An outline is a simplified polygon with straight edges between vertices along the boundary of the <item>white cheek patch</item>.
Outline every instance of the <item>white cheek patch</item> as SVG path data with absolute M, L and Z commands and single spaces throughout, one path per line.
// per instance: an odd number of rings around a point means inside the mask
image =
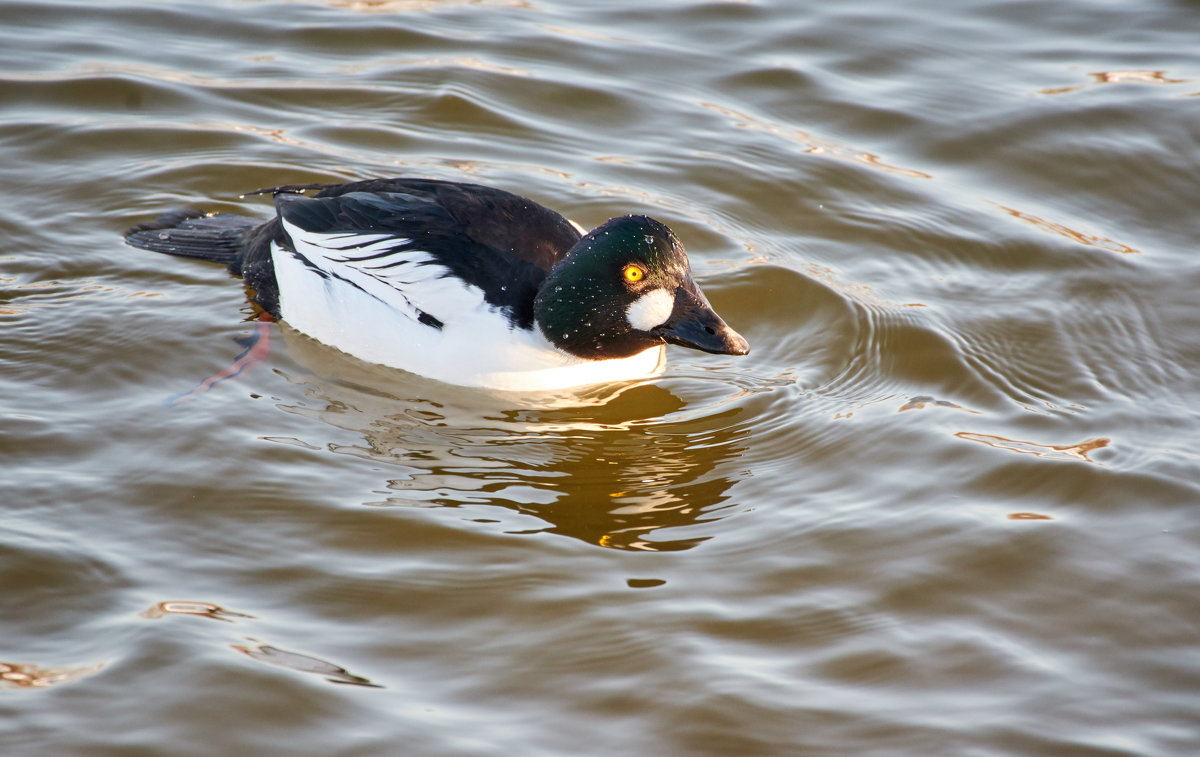
M 626 313 L 627 321 L 634 329 L 648 331 L 665 323 L 669 318 L 673 310 L 675 302 L 674 295 L 665 289 L 659 288 L 650 291 L 642 295 L 628 306 Z

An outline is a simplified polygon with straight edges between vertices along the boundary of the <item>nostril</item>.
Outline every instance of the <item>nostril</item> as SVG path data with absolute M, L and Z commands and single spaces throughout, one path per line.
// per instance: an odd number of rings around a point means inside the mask
M 709 326 L 705 326 L 705 331 L 710 335 L 715 335 L 716 333 L 715 329 L 713 327 Z

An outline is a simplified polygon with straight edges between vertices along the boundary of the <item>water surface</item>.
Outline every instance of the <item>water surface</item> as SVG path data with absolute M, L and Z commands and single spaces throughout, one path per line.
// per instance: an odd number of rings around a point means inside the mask
M 1200 559 L 1198 438 L 1200 73 L 1196 7 L 1188 3 L 1026 2 L 608 2 L 12 2 L 0 3 L 0 597 L 0 726 L 6 755 L 1182 755 L 1200 752 Z M 746 359 L 670 350 L 667 374 L 651 381 L 529 397 L 457 388 L 351 360 L 278 324 L 268 327 L 269 360 L 201 392 L 201 383 L 231 365 L 256 327 L 243 287 L 220 268 L 127 248 L 120 232 L 176 206 L 265 215 L 270 203 L 242 193 L 264 186 L 394 175 L 487 182 L 535 198 L 589 227 L 627 211 L 654 214 L 680 234 L 710 301 L 754 346 Z

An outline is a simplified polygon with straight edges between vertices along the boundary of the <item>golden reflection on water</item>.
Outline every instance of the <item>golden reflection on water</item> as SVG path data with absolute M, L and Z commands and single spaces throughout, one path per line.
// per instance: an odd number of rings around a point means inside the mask
M 1141 253 L 1139 250 L 1101 236 L 1087 234 L 1073 229 L 1065 225 L 1047 220 L 1037 216 L 1005 206 L 999 206 L 1003 210 L 1014 217 L 1027 222 L 1042 230 L 1061 236 L 1080 244 L 1093 247 L 1097 247 L 1124 254 Z
M 98 671 L 104 667 L 104 663 L 78 668 L 42 668 L 34 664 L 0 662 L 0 689 L 32 689 L 45 688 L 66 683 L 70 683 Z
M 225 609 L 212 603 L 187 601 L 163 601 L 142 612 L 142 616 L 151 619 L 158 619 L 170 614 L 181 614 L 207 618 L 224 622 L 233 622 L 237 619 L 253 619 L 255 616 Z
M 75 281 L 54 279 L 46 281 L 21 284 L 15 282 L 20 281 L 15 277 L 0 277 L 0 316 L 12 316 L 23 315 L 38 308 L 67 305 L 79 297 L 94 294 L 116 294 L 120 293 L 129 298 L 153 298 L 162 297 L 161 293 L 141 290 L 124 292 L 120 286 L 100 284 L 92 280 L 83 280 Z
M 1088 74 L 1094 81 L 1090 83 L 1070 86 L 1041 89 L 1038 93 L 1049 95 L 1069 93 L 1085 89 L 1089 87 L 1101 84 L 1126 83 L 1147 84 L 1169 84 L 1186 83 L 1189 79 L 1169 78 L 1165 70 L 1132 69 L 1095 72 Z
M 451 387 L 357 361 L 280 325 L 288 356 L 330 381 L 314 380 L 309 391 L 322 406 L 280 406 L 287 411 L 316 418 L 362 435 L 364 444 L 333 447 L 334 452 L 390 463 L 400 470 L 384 484 L 393 495 L 372 504 L 387 506 L 498 506 L 546 522 L 538 531 L 560 534 L 611 549 L 662 551 L 687 550 L 704 538 L 663 538 L 658 532 L 683 528 L 718 516 L 735 481 L 732 465 L 748 447 L 749 429 L 740 420 L 741 410 L 712 403 L 700 417 L 689 415 L 687 402 L 658 383 L 648 382 L 559 395 L 508 395 Z M 359 392 L 348 398 L 346 384 L 378 388 L 383 397 Z M 394 397 L 391 393 L 416 379 L 408 394 L 421 400 Z
M 64 304 L 64 300 L 71 299 L 83 293 L 114 293 L 119 291 L 119 287 L 99 284 L 91 280 L 71 281 L 53 280 L 23 284 L 15 284 L 19 280 L 14 277 L 0 277 L 0 315 L 5 316 L 21 315 L 39 307 Z M 135 292 L 127 296 L 154 296 L 149 293 Z
M 394 416 L 395 425 L 377 424 L 365 433 L 367 442 L 377 455 L 403 457 L 406 463 L 424 457 L 410 476 L 389 481 L 388 488 L 404 494 L 387 500 L 390 505 L 412 505 L 415 501 L 452 507 L 469 502 L 496 505 L 543 520 L 549 525 L 537 530 L 565 535 L 606 548 L 649 551 L 676 551 L 696 546 L 703 538 L 653 538 L 655 532 L 686 527 L 711 517 L 726 502 L 733 479 L 718 473 L 745 450 L 748 429 L 735 422 L 735 410 L 692 421 L 648 424 L 633 420 L 610 424 L 578 421 L 578 410 L 513 413 L 511 433 L 455 431 L 431 439 L 426 432 L 444 421 L 436 412 L 424 414 L 425 429 L 414 429 L 412 416 Z M 660 386 L 646 385 L 633 388 L 612 402 L 628 409 L 648 405 L 673 411 L 681 409 L 682 401 Z
M 728 107 L 709 102 L 701 102 L 700 105 L 733 120 L 736 126 L 776 135 L 803 145 L 803 151 L 810 154 L 824 155 L 860 163 L 888 172 L 915 178 L 931 179 L 933 175 L 921 171 L 899 167 L 885 162 L 876 154 L 851 148 L 828 140 L 820 139 L 805 131 L 752 116 Z
M 1098 72 L 1089 74 L 1099 83 L 1139 83 L 1160 84 L 1183 83 L 1188 79 L 1168 78 L 1164 70 L 1116 70 L 1107 72 Z
M 1095 438 L 1071 445 L 1046 445 L 1033 442 L 1014 440 L 998 436 L 968 432 L 956 432 L 955 437 L 980 442 L 989 446 L 1017 453 L 1034 455 L 1045 459 L 1079 461 L 1102 465 L 1088 457 L 1093 451 L 1107 447 L 1111 440 L 1106 438 Z

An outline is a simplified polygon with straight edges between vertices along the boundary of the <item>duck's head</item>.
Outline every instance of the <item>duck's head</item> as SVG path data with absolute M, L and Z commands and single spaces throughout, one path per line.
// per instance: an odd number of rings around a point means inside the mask
M 674 233 L 662 223 L 645 216 L 632 215 L 612 219 L 584 236 L 549 273 L 534 303 L 535 318 L 546 338 L 559 348 L 575 356 L 591 360 L 628 357 L 665 342 L 716 354 L 745 355 L 750 351 L 746 340 L 727 325 L 713 310 L 692 277 L 686 252 Z

